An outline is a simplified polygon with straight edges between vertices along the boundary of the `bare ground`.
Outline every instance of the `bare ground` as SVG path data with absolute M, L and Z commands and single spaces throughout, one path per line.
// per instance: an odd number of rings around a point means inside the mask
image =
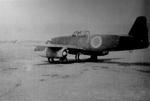
M 72 56 L 69 56 L 69 63 L 57 63 L 49 64 L 45 58 L 40 57 L 33 51 L 34 47 L 21 44 L 17 43 L 16 44 L 8 43 L 0 44 L 0 101 L 149 101 L 150 97 L 150 62 L 149 49 L 132 51 L 132 53 L 126 52 L 112 52 L 107 56 L 98 58 L 100 59 L 96 62 L 87 61 L 87 57 L 81 56 L 82 60 L 78 63 L 74 61 Z

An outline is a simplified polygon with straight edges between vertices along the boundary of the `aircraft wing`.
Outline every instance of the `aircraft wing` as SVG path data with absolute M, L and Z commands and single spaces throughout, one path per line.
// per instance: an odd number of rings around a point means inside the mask
M 67 45 L 53 44 L 40 44 L 42 45 L 37 45 L 34 50 L 35 51 L 42 51 L 46 49 L 44 48 L 60 48 L 61 49 L 62 48 L 76 50 L 85 50 L 82 48 L 71 45 Z

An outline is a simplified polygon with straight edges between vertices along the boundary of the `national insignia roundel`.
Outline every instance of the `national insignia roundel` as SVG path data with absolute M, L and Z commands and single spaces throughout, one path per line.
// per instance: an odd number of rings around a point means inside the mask
M 102 40 L 101 36 L 96 36 L 92 37 L 92 38 L 90 43 L 93 48 L 99 48 L 102 44 Z

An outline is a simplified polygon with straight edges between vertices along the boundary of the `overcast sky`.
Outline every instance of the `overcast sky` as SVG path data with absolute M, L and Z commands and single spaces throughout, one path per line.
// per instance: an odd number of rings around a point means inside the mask
M 128 33 L 128 31 L 137 16 L 141 15 L 145 15 L 149 16 L 147 12 L 148 12 L 148 0 L 0 0 L 0 40 L 31 40 L 29 39 L 37 40 L 45 40 L 49 39 L 54 36 L 63 35 L 70 35 L 76 30 L 89 30 L 94 34 L 123 34 Z

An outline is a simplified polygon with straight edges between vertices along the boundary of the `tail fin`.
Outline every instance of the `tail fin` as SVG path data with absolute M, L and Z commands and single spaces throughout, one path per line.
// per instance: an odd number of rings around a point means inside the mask
M 137 18 L 134 23 L 130 31 L 129 30 L 129 35 L 137 38 L 138 39 L 139 39 L 143 41 L 148 42 L 148 31 L 147 24 L 147 20 L 145 16 L 141 16 L 137 17 Z

